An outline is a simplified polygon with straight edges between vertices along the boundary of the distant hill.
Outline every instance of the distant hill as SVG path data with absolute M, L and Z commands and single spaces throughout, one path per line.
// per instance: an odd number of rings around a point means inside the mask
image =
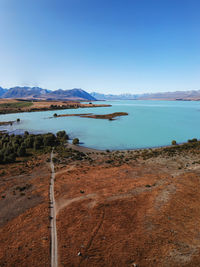
M 192 90 L 190 91 L 180 91 L 170 92 L 156 93 L 136 94 L 119 94 L 121 95 L 104 94 L 97 93 L 95 92 L 90 94 L 98 100 L 200 100 L 200 90 Z
M 5 89 L 2 89 L 4 88 L 0 87 L 0 99 L 2 96 L 3 95 L 9 90 Z
M 45 89 L 43 89 L 39 87 L 15 87 L 8 89 L 4 89 L 0 87 L 0 98 L 26 98 L 44 99 L 48 99 L 57 100 L 55 99 L 64 100 L 82 100 L 95 101 L 96 99 L 88 93 L 85 91 L 81 89 L 76 89 L 65 90 L 61 89 L 53 91 Z
M 94 101 L 97 99 L 95 98 L 85 91 L 81 89 L 79 89 L 73 88 L 75 89 L 65 90 L 60 89 L 53 91 L 52 91 L 48 94 L 48 98 L 51 98 L 56 99 L 54 98 L 61 99 L 72 99 L 85 100 Z
M 142 99 L 146 100 L 150 99 L 157 100 L 200 100 L 200 90 L 193 90 L 189 91 L 177 91 L 173 92 L 155 93 L 139 95 L 138 98 L 139 99 L 143 100 Z
M 122 94 L 118 95 L 108 94 L 104 94 L 93 92 L 90 94 L 98 100 L 124 100 L 137 99 L 138 95 L 132 94 Z
M 51 91 L 37 87 L 14 87 L 9 89 L 0 97 L 5 98 L 35 98 L 46 95 L 47 94 Z
M 75 88 L 66 90 L 60 89 L 53 91 L 45 89 L 38 87 L 22 87 L 16 86 L 18 87 L 13 87 L 9 89 L 5 89 L 0 86 L 0 98 L 19 98 L 32 99 L 65 100 L 84 101 L 107 100 L 200 100 L 200 90 L 181 91 L 157 93 L 135 94 L 122 94 L 118 95 L 108 94 L 104 94 L 93 92 L 90 94 L 83 90 Z

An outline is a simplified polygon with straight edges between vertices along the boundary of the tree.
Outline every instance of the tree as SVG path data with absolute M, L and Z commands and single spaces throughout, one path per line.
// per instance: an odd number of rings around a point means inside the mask
M 69 138 L 66 132 L 66 131 L 63 130 L 63 131 L 56 132 L 58 133 L 56 134 L 58 138 L 62 138 L 66 140 L 70 139 Z
M 25 137 L 29 135 L 29 132 L 27 131 L 25 131 L 24 134 Z
M 26 148 L 33 148 L 34 138 L 32 136 L 28 136 L 24 141 Z
M 39 144 L 40 148 L 43 144 L 43 136 L 39 135 L 38 135 L 36 136 L 35 137 L 35 141 Z
M 79 144 L 79 139 L 78 138 L 74 138 L 73 141 L 74 146 L 75 145 Z
M 41 145 L 41 143 L 37 140 L 35 140 L 34 143 L 33 148 L 34 146 L 34 150 L 40 149 Z
M 6 157 L 6 163 L 11 163 L 15 162 L 16 158 L 16 155 L 13 153 L 12 153 L 7 156 Z
M 23 145 L 18 149 L 17 153 L 19 157 L 22 157 L 26 155 L 26 149 Z
M 15 136 L 13 141 L 18 144 L 21 144 L 23 140 L 21 135 L 17 135 Z
M 175 140 L 172 140 L 171 144 L 174 145 L 176 145 L 177 144 Z
M 50 134 L 45 135 L 43 141 L 44 139 L 44 146 L 54 146 L 55 142 L 55 138 L 56 139 L 54 134 L 48 133 Z
M 13 148 L 16 153 L 18 149 L 19 148 L 19 144 L 15 143 L 13 143 Z
M 198 141 L 197 138 L 192 138 L 194 139 L 189 139 L 188 142 L 189 143 L 197 142 Z
M 3 153 L 2 152 L 1 150 L 0 153 L 0 164 L 3 163 L 4 157 Z

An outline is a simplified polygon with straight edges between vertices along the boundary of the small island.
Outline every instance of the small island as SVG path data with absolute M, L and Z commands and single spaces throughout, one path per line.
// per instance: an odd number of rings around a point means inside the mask
M 14 125 L 12 124 L 16 122 L 20 122 L 20 121 L 19 117 L 16 121 L 6 121 L 0 122 L 0 126 L 9 125 Z
M 55 113 L 54 115 L 55 119 L 57 117 L 65 117 L 74 116 L 78 116 L 82 118 L 87 118 L 102 119 L 113 120 L 118 117 L 122 116 L 126 116 L 129 114 L 125 112 L 114 112 L 116 113 L 106 114 L 95 114 L 91 113 L 79 114 L 63 114 L 59 115 Z

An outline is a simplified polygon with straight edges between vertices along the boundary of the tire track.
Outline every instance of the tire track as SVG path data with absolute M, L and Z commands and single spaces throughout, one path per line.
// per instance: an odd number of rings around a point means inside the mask
M 105 210 L 103 209 L 100 220 L 93 232 L 91 237 L 90 240 L 89 240 L 84 252 L 85 254 L 80 260 L 79 266 L 81 266 L 81 265 L 83 261 L 83 260 L 87 258 L 87 253 L 91 246 L 101 227 L 103 223 L 105 215 Z

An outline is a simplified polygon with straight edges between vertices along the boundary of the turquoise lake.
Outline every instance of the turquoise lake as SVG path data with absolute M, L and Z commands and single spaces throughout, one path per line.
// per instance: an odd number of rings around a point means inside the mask
M 79 137 L 81 145 L 92 148 L 101 149 L 132 149 L 154 147 L 170 145 L 172 140 L 176 140 L 179 144 L 193 138 L 200 138 L 200 102 L 196 101 L 154 101 L 130 100 L 128 101 L 113 101 L 99 102 L 97 103 L 111 104 L 112 107 L 88 108 L 80 109 L 74 109 L 51 111 L 0 115 L 0 121 L 8 121 L 20 118 L 20 123 L 16 123 L 11 126 L 1 126 L 0 130 L 7 129 L 9 132 L 20 133 L 26 130 L 33 133 L 38 133 L 51 132 L 55 133 L 60 130 L 65 130 L 71 138 Z M 55 112 L 59 114 L 88 113 L 101 114 L 106 114 L 116 112 L 128 112 L 129 116 L 124 116 L 112 121 L 98 119 L 74 117 L 69 117 L 51 118 Z

